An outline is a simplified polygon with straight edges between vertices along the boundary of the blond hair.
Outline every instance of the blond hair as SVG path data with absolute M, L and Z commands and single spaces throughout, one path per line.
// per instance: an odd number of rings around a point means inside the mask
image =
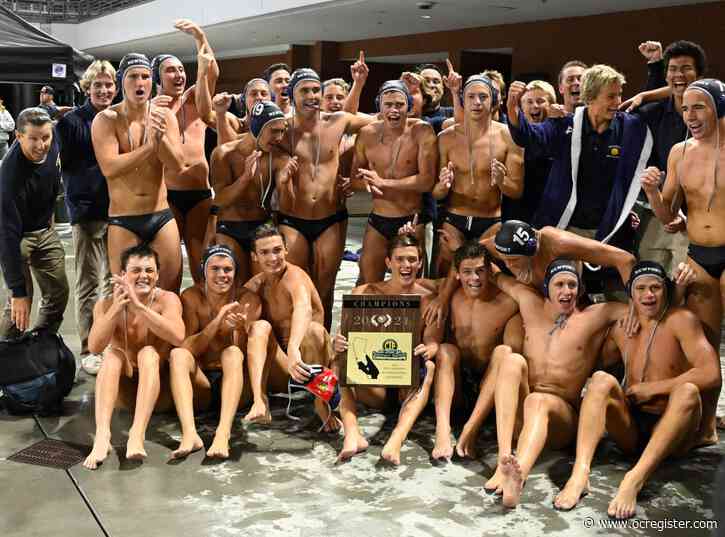
M 106 60 L 95 60 L 85 71 L 79 84 L 84 93 L 89 90 L 93 81 L 102 73 L 109 75 L 114 82 L 116 81 L 116 71 L 110 62 Z
M 482 74 L 490 79 L 497 84 L 499 89 L 500 97 L 504 95 L 506 91 L 506 84 L 503 76 L 499 71 L 495 70 L 485 70 Z M 499 103 L 501 100 L 499 98 Z
M 618 83 L 623 86 L 626 82 L 624 75 L 608 65 L 599 64 L 591 67 L 585 70 L 582 76 L 581 83 L 581 99 L 587 104 L 595 100 L 604 87 L 612 83 Z
M 539 90 L 543 91 L 546 95 L 549 101 L 549 104 L 556 104 L 556 96 L 555 91 L 552 85 L 545 81 L 541 80 L 535 80 L 530 82 L 526 86 L 526 91 Z

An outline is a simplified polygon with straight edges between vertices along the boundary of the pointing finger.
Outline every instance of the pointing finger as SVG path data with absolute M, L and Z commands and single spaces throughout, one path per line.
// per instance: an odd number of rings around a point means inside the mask
M 451 74 L 454 70 L 453 66 L 450 60 L 447 57 L 446 62 L 449 74 Z
M 417 212 L 414 216 L 412 223 L 413 228 L 415 228 L 418 224 L 418 220 L 419 216 Z

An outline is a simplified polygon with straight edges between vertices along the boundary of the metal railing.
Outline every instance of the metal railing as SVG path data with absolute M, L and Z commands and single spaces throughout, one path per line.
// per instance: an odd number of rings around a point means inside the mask
M 154 0 L 0 0 L 0 4 L 9 9 L 19 16 L 31 22 L 42 22 L 77 23 L 102 16 L 137 5 L 147 3 Z

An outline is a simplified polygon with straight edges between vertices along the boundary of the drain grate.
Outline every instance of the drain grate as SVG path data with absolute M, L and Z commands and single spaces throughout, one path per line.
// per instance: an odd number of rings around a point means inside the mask
M 85 453 L 81 448 L 65 442 L 58 440 L 46 438 L 12 455 L 6 459 L 17 462 L 66 470 L 82 461 L 85 457 Z

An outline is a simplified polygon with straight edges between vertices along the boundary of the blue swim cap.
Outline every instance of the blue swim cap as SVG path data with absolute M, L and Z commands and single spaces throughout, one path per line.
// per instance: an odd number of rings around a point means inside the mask
M 270 101 L 258 101 L 255 104 L 251 112 L 250 127 L 250 131 L 255 138 L 259 138 L 265 126 L 274 120 L 285 119 L 285 115 L 277 105 Z
M 289 84 L 287 88 L 287 93 L 290 98 L 294 99 L 294 88 L 300 83 L 304 81 L 315 81 L 319 83 L 321 82 L 319 75 L 312 68 L 301 68 L 295 70 L 292 74 Z
M 710 78 L 708 79 L 700 79 L 690 84 L 687 89 L 696 89 L 705 93 L 710 96 L 713 105 L 718 119 L 725 117 L 725 84 L 719 80 Z

